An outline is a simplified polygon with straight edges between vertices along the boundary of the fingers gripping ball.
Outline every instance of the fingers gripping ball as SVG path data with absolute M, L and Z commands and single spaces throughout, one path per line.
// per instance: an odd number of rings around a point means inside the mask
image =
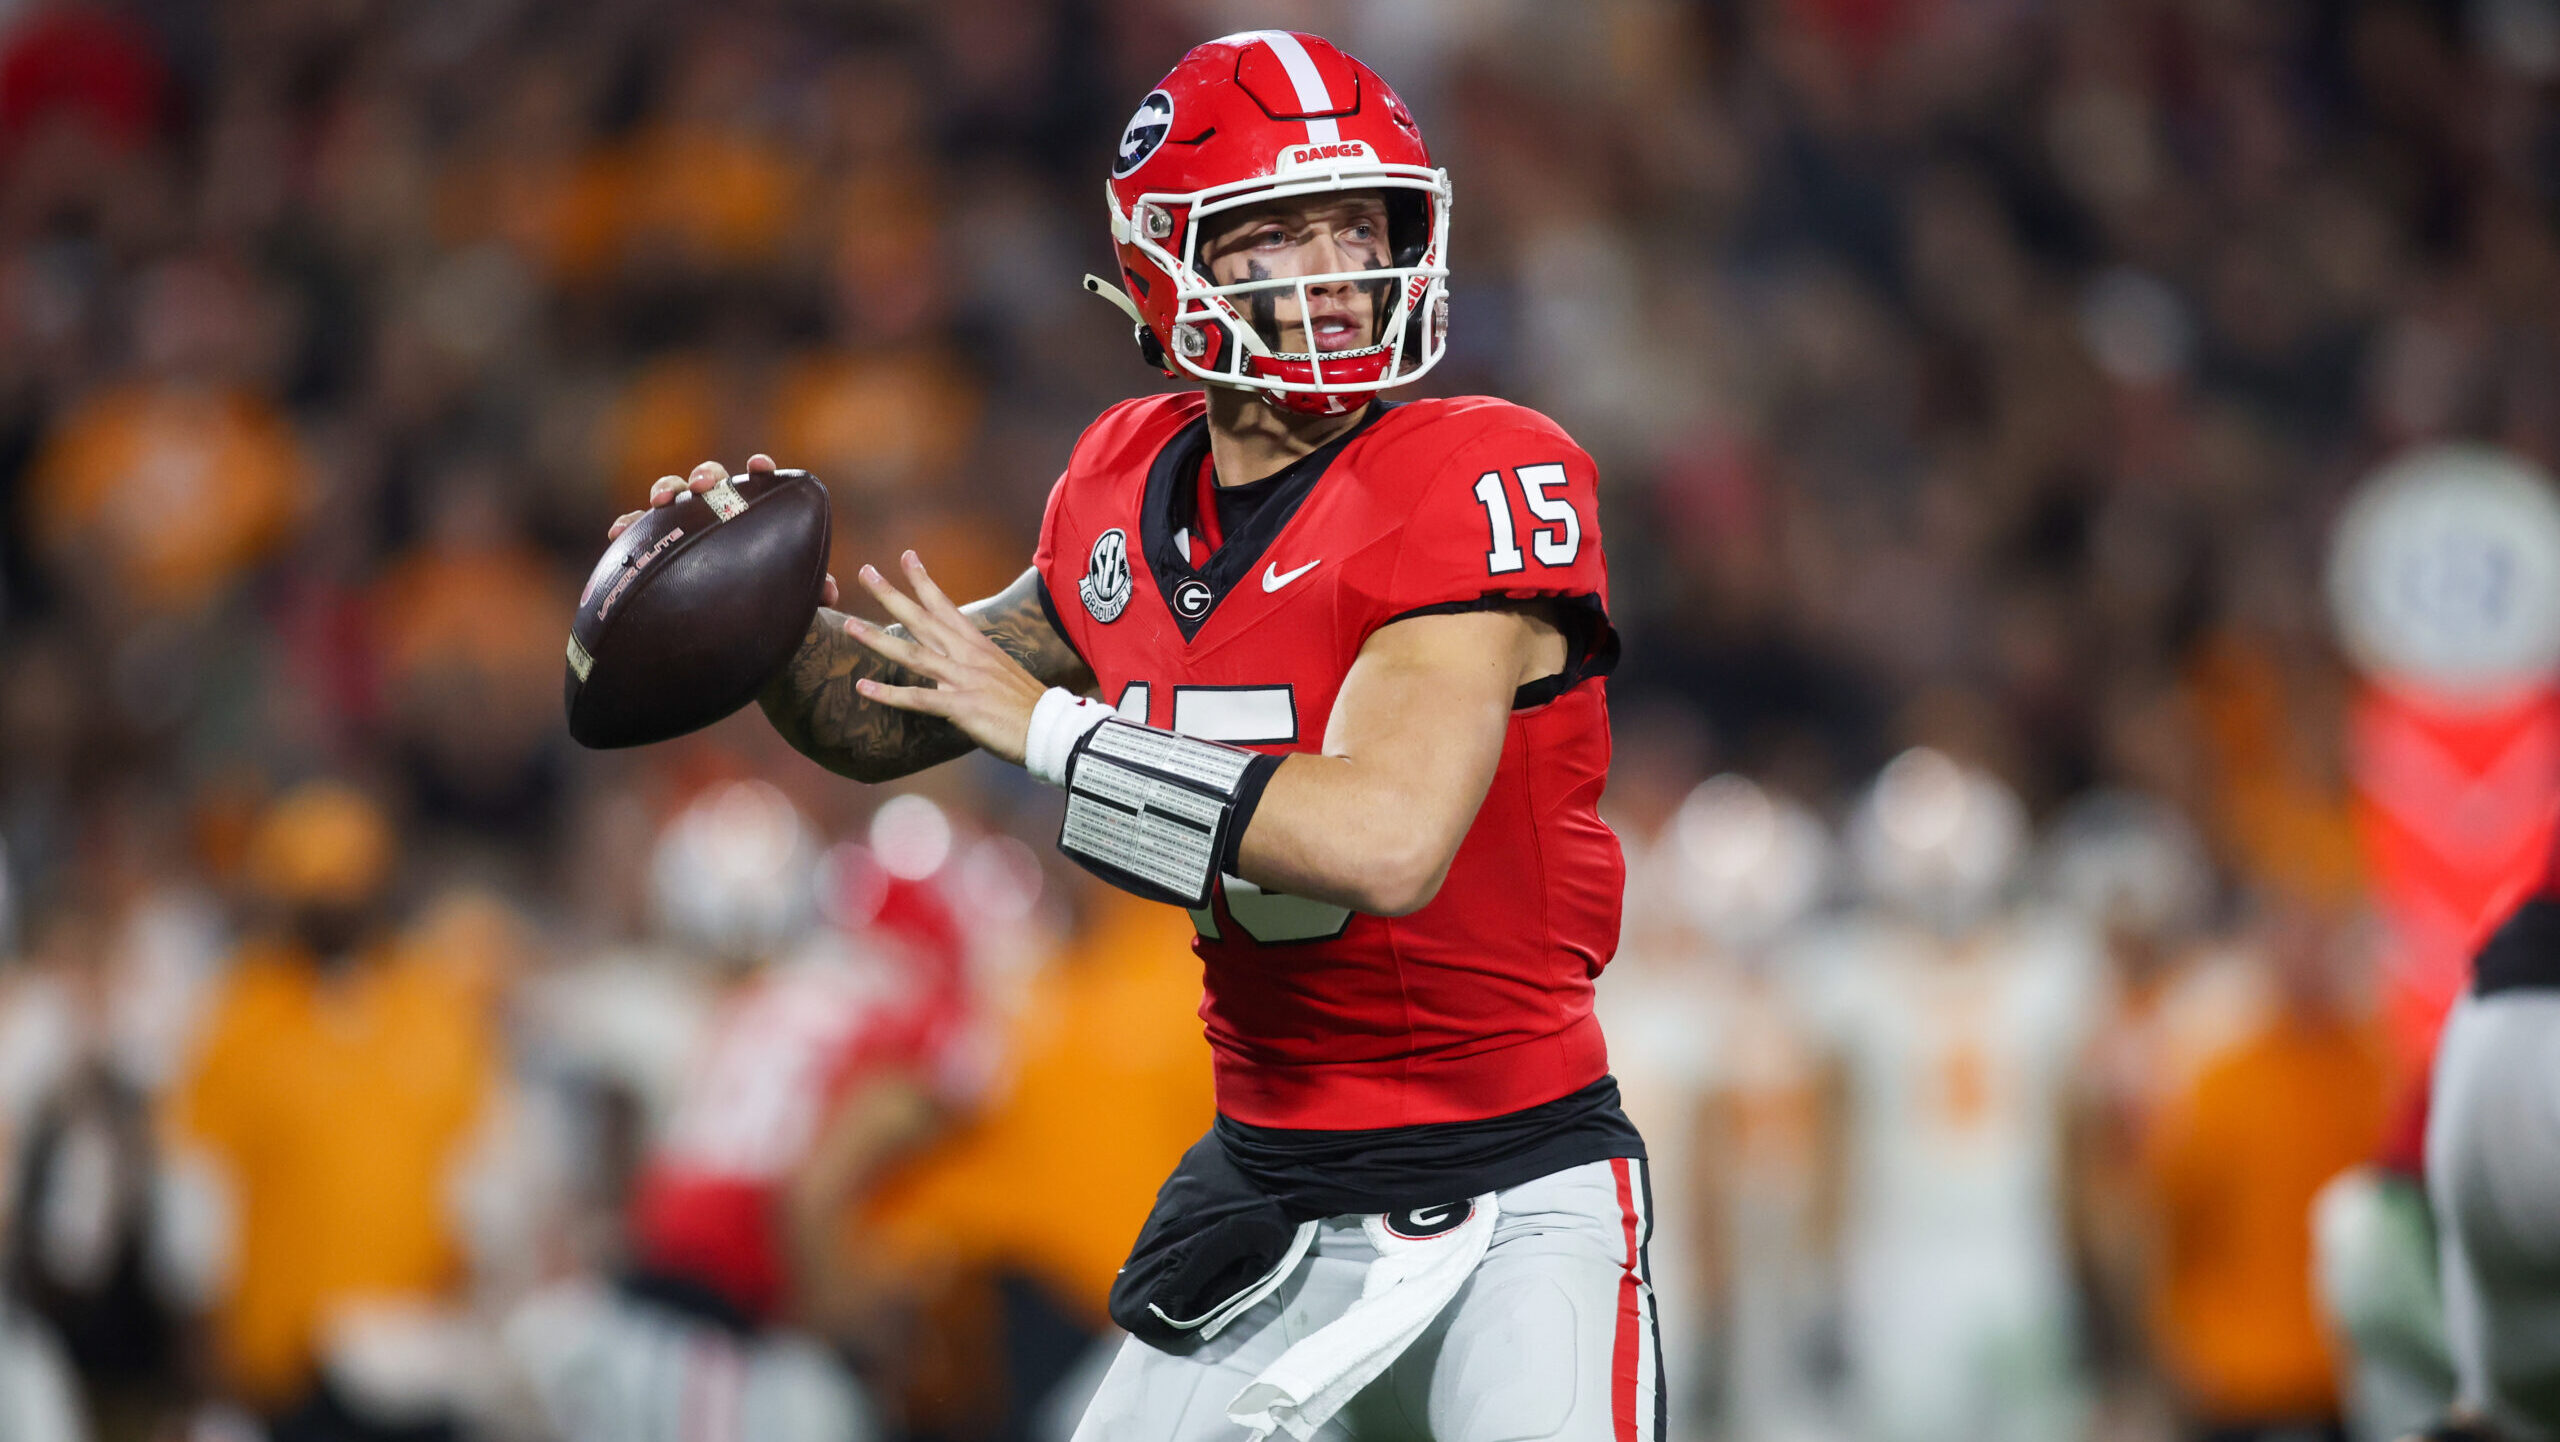
M 821 601 L 830 540 L 830 505 L 824 485 L 803 470 L 755 471 L 736 476 L 646 512 L 611 544 L 587 581 L 567 645 L 565 702 L 570 733 L 583 746 L 608 749 L 656 742 L 707 726 L 744 706 L 793 655 Z

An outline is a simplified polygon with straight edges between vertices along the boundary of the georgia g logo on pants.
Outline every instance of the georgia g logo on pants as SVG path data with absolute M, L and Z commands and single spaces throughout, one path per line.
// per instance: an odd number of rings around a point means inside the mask
M 1474 1213 L 1473 1201 L 1462 1201 L 1384 1213 L 1381 1222 L 1391 1235 L 1408 1240 L 1422 1240 L 1444 1234 L 1464 1224 Z

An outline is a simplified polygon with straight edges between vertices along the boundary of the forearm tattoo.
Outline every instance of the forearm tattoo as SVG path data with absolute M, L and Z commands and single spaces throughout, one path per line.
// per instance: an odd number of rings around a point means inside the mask
M 864 677 L 899 686 L 931 686 L 929 680 L 880 656 L 843 632 L 843 613 L 820 608 L 800 648 L 758 698 L 772 725 L 793 747 L 830 770 L 868 783 L 895 779 L 968 753 L 976 744 L 949 721 L 872 701 L 860 695 L 855 684 Z M 996 596 L 963 608 L 997 646 L 1045 684 L 1082 692 L 1095 684 L 1089 669 L 1050 623 L 1040 599 L 1037 570 L 1029 570 Z

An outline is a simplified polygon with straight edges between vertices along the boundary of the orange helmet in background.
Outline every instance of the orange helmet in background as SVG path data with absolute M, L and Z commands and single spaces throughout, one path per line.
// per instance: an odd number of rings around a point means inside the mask
M 320 780 L 295 785 L 270 803 L 252 826 L 243 875 L 250 892 L 264 900 L 296 906 L 359 908 L 379 900 L 391 882 L 398 856 L 398 839 L 386 811 L 363 790 L 342 781 Z

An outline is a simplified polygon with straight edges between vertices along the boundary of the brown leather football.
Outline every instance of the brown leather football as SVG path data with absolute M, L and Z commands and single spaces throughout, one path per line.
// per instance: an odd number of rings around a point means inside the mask
M 803 470 L 743 474 L 647 512 L 608 547 L 587 582 L 569 638 L 564 696 L 570 733 L 582 746 L 610 748 L 652 743 L 701 728 L 745 706 L 796 651 L 820 602 L 830 543 L 830 502 L 823 484 Z

